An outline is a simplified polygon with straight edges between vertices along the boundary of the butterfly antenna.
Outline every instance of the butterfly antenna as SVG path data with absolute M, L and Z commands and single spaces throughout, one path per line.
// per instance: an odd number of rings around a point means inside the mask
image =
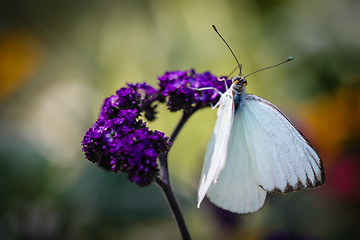
M 245 78 L 255 73 L 268 69 L 275 67 L 276 67 L 290 61 L 294 59 L 294 58 L 290 56 L 289 58 L 275 65 L 263 68 L 253 72 L 249 74 L 244 77 Z
M 231 73 L 227 75 L 227 78 L 231 77 L 231 76 L 239 67 L 240 66 L 236 66 L 231 72 Z
M 239 68 L 239 76 L 241 76 L 242 72 L 242 66 L 243 65 L 239 64 L 239 62 L 234 53 L 228 44 L 218 31 L 215 26 L 216 25 L 212 25 L 212 26 L 215 31 L 223 41 L 226 45 L 232 54 L 235 59 L 237 64 L 237 68 Z M 236 70 L 235 68 L 234 72 Z

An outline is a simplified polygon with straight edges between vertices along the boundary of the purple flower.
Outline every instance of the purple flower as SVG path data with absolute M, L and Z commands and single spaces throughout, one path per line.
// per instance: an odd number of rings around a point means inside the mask
M 169 150 L 170 144 L 167 137 L 162 132 L 149 130 L 141 120 L 137 120 L 138 115 L 137 110 L 119 110 L 117 118 L 107 119 L 98 119 L 90 129 L 86 133 L 82 142 L 84 152 L 87 159 L 97 164 L 104 169 L 116 172 L 120 171 L 126 173 L 129 180 L 142 187 L 150 184 L 158 174 L 159 171 L 157 163 L 157 159 L 160 154 Z
M 171 111 L 177 111 L 182 109 L 185 111 L 194 111 L 200 108 L 216 104 L 220 96 L 213 89 L 202 91 L 191 89 L 193 88 L 213 87 L 225 93 L 225 85 L 209 72 L 197 73 L 193 70 L 187 71 L 181 71 L 167 72 L 160 78 L 159 91 L 145 83 L 129 84 L 125 87 L 120 89 L 113 95 L 105 99 L 99 115 L 98 119 L 86 133 L 82 141 L 83 151 L 88 160 L 107 170 L 115 172 L 121 171 L 127 175 L 128 179 L 142 187 L 150 184 L 159 173 L 157 161 L 160 154 L 168 152 L 171 145 L 168 138 L 162 132 L 149 130 L 144 122 L 140 119 L 140 114 L 150 121 L 155 120 L 156 110 L 156 102 L 165 102 Z
M 139 83 L 137 84 L 128 84 L 128 87 L 125 87 L 118 90 L 115 95 L 110 96 L 110 97 L 105 99 L 99 115 L 99 119 L 111 119 L 117 117 L 119 110 L 128 109 L 136 109 L 139 115 L 144 112 L 145 118 L 151 121 L 155 119 L 156 110 L 155 112 L 156 105 L 152 104 L 157 100 L 157 90 L 150 86 L 145 83 Z
M 174 112 L 182 109 L 186 111 L 192 111 L 192 110 L 216 104 L 220 96 L 213 89 L 200 91 L 192 89 L 190 88 L 197 88 L 212 87 L 217 89 L 222 92 L 225 92 L 225 85 L 223 81 L 219 81 L 218 78 L 208 72 L 201 73 L 197 73 L 192 69 L 185 71 L 179 71 L 167 72 L 162 76 L 158 78 L 160 82 L 159 84 L 160 90 L 159 99 L 160 101 L 160 96 L 164 98 L 168 97 L 167 105 L 170 111 Z M 225 79 L 228 86 L 231 84 L 231 80 Z

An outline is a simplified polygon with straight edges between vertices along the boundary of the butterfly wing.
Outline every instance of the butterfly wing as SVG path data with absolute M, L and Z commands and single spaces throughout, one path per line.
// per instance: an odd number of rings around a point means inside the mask
M 217 118 L 215 126 L 205 155 L 203 168 L 201 176 L 200 184 L 198 194 L 198 208 L 200 204 L 209 188 L 212 183 L 217 181 L 220 173 L 224 167 L 227 157 L 227 152 L 230 135 L 233 122 L 234 112 L 234 107 L 233 96 L 232 91 L 228 90 L 221 97 L 219 101 L 219 107 L 217 113 Z
M 241 213 L 245 213 L 257 211 L 264 203 L 267 192 L 258 185 L 253 172 L 250 154 L 248 147 L 245 140 L 245 132 L 246 120 L 243 116 L 248 110 L 243 109 L 235 114 L 228 150 L 228 156 L 225 167 L 221 172 L 217 183 L 212 183 L 207 193 L 209 200 L 216 205 L 231 212 Z
M 318 155 L 307 140 L 285 115 L 278 108 L 268 101 L 254 95 L 247 95 L 244 106 L 242 117 L 243 117 L 245 142 L 246 142 L 251 160 L 253 172 L 258 185 L 267 191 L 272 192 L 287 192 L 299 190 L 305 188 L 312 188 L 322 184 L 325 178 L 323 165 Z M 238 145 L 243 144 L 239 142 Z

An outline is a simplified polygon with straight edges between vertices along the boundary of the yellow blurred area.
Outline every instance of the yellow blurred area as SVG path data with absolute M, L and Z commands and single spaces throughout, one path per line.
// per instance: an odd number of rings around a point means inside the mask
M 34 33 L 28 31 L 18 30 L 0 36 L 0 100 L 1 100 L 15 91 L 26 81 L 30 79 L 39 67 L 42 57 L 43 51 L 40 40 Z
M 325 159 L 327 164 L 332 164 L 341 154 L 346 146 L 348 139 L 359 138 L 360 134 L 360 86 L 354 87 L 345 87 L 337 89 L 335 92 L 325 94 L 308 103 L 303 106 L 302 113 L 312 131 L 314 143 L 320 151 L 320 155 Z

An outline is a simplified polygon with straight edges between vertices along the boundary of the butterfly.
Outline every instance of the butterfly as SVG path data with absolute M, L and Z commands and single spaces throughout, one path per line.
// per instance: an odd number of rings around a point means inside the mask
M 263 206 L 267 193 L 285 193 L 298 190 L 317 187 L 323 183 L 325 179 L 324 169 L 321 159 L 305 137 L 282 111 L 269 101 L 252 94 L 246 94 L 247 76 L 243 77 L 240 70 L 240 74 L 232 79 L 232 84 L 226 92 L 222 93 L 219 101 L 216 106 L 218 106 L 216 123 L 205 155 L 198 194 L 198 208 L 206 195 L 212 203 L 231 212 L 242 213 L 255 212 Z M 277 66 L 292 59 L 291 57 L 285 61 L 272 67 Z M 221 36 L 213 25 L 216 32 Z M 242 65 L 238 64 L 240 69 Z

